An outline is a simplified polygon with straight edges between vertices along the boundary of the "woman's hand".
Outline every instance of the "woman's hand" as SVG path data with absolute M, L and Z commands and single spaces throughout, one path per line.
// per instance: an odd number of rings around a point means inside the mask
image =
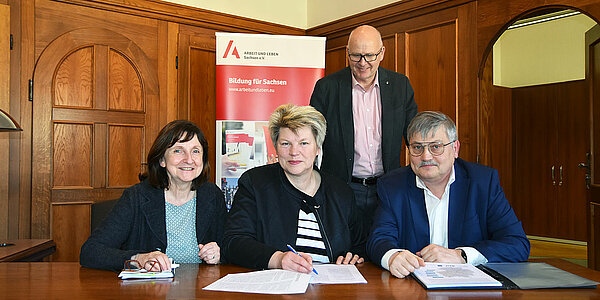
M 303 273 L 309 273 L 313 271 L 312 258 L 310 255 L 300 252 L 297 254 L 290 251 L 286 252 L 278 251 L 274 253 L 269 261 L 269 268 L 273 269 L 277 268 Z
M 154 252 L 139 254 L 135 255 L 133 259 L 139 262 L 142 265 L 139 267 L 144 268 L 149 267 L 152 262 L 159 262 L 156 264 L 151 269 L 146 271 L 160 271 L 158 264 L 160 264 L 160 268 L 162 268 L 162 271 L 171 271 L 171 265 L 170 260 L 167 255 L 159 251 L 152 251 Z
M 206 245 L 200 244 L 198 245 L 199 249 L 198 257 L 208 264 L 218 264 L 220 261 L 220 248 L 216 242 L 212 242 L 205 244 Z
M 353 256 L 351 252 L 347 252 L 346 256 L 339 256 L 337 259 L 336 264 L 349 264 L 353 265 L 358 263 L 359 264 L 364 262 L 364 258 L 360 257 L 356 254 L 354 255 Z

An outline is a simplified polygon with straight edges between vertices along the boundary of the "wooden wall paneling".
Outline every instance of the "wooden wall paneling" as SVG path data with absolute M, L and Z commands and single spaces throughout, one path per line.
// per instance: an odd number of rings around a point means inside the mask
M 558 155 L 559 168 L 562 167 L 562 175 L 559 169 L 559 178 L 562 182 L 558 187 L 557 210 L 559 211 L 557 223 L 558 227 L 558 237 L 574 240 L 587 241 L 588 236 L 587 232 L 588 228 L 586 223 L 587 207 L 588 203 L 586 197 L 585 170 L 578 167 L 578 163 L 586 163 L 586 154 L 590 148 L 589 105 L 588 94 L 584 79 L 555 85 L 553 96 L 557 99 L 558 145 Z
M 487 58 L 483 74 L 479 83 L 479 112 L 480 124 L 478 133 L 479 147 L 479 162 L 484 165 L 494 168 L 498 171 L 501 185 L 508 200 L 511 204 L 518 217 L 522 220 L 520 203 L 516 202 L 513 196 L 513 143 L 512 118 L 512 92 L 510 88 L 495 86 L 493 83 L 493 57 L 491 53 Z M 503 124 L 500 126 L 493 124 Z
M 144 161 L 144 131 L 143 126 L 138 125 L 108 124 L 108 158 L 106 162 L 108 166 L 108 173 L 107 188 L 119 187 L 120 188 L 127 187 L 139 182 L 138 175 L 143 171 L 142 164 Z
M 35 63 L 34 4 L 32 0 L 11 0 L 11 14 L 15 18 L 11 18 L 11 29 L 14 29 L 15 47 L 12 54 L 13 63 L 10 70 L 15 76 L 15 81 L 11 82 L 11 99 L 18 99 L 13 107 L 18 109 L 18 120 L 23 129 L 20 135 L 20 143 L 11 149 L 11 164 L 18 164 L 18 174 L 10 178 L 17 178 L 15 185 L 11 180 L 11 187 L 15 186 L 18 193 L 19 212 L 18 217 L 18 238 L 30 238 L 32 230 L 32 208 L 34 201 L 32 197 L 32 175 L 33 171 L 31 159 L 32 153 L 32 102 L 27 101 L 29 88 L 28 80 L 31 79 Z
M 396 68 L 397 64 L 396 57 L 395 52 L 396 54 L 396 41 L 395 34 L 390 34 L 392 35 L 382 36 L 382 41 L 385 48 L 385 52 L 384 59 L 381 61 L 380 66 L 387 69 L 397 71 Z
M 193 122 L 201 128 L 207 139 L 209 146 L 209 151 L 208 155 L 211 168 L 211 178 L 214 183 L 215 177 L 216 119 L 216 90 L 213 88 L 216 84 L 216 76 L 215 37 L 214 32 L 209 30 L 192 28 L 188 26 L 181 26 L 181 31 L 179 35 L 179 92 L 180 116 Z
M 339 47 L 331 49 L 327 49 L 325 53 L 325 64 L 326 62 L 325 71 L 325 76 L 345 68 L 347 66 L 346 53 L 346 46 L 341 46 L 343 47 Z
M 178 40 L 179 24 L 165 21 L 158 21 L 158 49 L 159 57 L 158 62 L 160 90 L 160 108 L 161 114 L 159 123 L 161 128 L 169 122 L 176 119 L 178 111 L 177 106 L 178 101 L 177 97 L 178 87 L 176 58 L 177 59 Z
M 456 46 L 457 26 L 455 21 L 443 24 L 437 24 L 431 27 L 418 29 L 406 32 L 406 67 L 405 74 L 411 79 L 411 83 L 415 92 L 415 97 L 420 111 L 429 110 L 442 111 L 456 121 L 457 99 L 457 76 L 456 71 L 457 67 Z
M 77 202 L 73 203 L 52 203 L 52 233 L 53 239 L 56 244 L 56 251 L 51 257 L 51 261 L 78 261 L 81 247 L 89 236 L 91 225 L 91 206 L 92 202 Z
M 10 167 L 9 160 L 10 133 L 0 132 L 0 177 L 5 179 L 0 180 L 0 239 L 7 239 L 9 235 L 9 211 L 10 207 L 9 194 L 9 184 L 8 180 Z M 10 112 L 10 50 L 9 40 L 5 38 L 0 43 L 0 77 L 0 108 L 6 112 Z M 10 33 L 10 8 L 7 4 L 0 3 L 0 36 L 7 37 Z

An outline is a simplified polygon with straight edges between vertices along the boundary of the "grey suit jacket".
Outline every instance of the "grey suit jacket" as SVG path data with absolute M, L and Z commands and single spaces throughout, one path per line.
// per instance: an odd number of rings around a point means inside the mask
M 352 105 L 352 86 L 351 71 L 349 67 L 320 79 L 316 84 L 309 104 L 323 114 L 327 121 L 327 133 L 323 147 L 323 157 L 321 170 L 331 174 L 347 182 L 351 179 L 354 160 L 354 139 Z M 381 119 L 382 125 L 382 156 L 384 171 L 386 173 L 401 166 L 400 161 L 402 149 L 402 139 L 406 139 L 406 130 L 409 123 L 417 112 L 417 106 L 414 97 L 414 93 L 409 81 L 405 75 L 379 67 L 378 71 L 382 113 Z

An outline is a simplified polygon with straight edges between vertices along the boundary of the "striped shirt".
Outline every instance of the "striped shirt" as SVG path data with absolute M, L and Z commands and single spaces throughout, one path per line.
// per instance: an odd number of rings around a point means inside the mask
M 303 252 L 310 255 L 314 262 L 329 263 L 329 260 L 318 223 L 313 212 L 306 212 L 302 209 L 300 209 L 298 219 L 298 229 L 295 249 L 300 252 Z

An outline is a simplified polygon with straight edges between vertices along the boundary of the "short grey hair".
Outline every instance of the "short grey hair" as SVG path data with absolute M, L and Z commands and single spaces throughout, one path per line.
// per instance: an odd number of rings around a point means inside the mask
M 324 117 L 321 113 L 311 106 L 298 106 L 291 104 L 284 104 L 275 109 L 275 110 L 271 115 L 269 121 L 269 128 L 271 140 L 276 147 L 281 127 L 282 128 L 288 128 L 294 132 L 307 125 L 311 130 L 315 138 L 318 148 L 322 148 L 326 133 L 326 121 Z
M 412 137 L 416 134 L 421 134 L 421 138 L 425 138 L 436 131 L 437 131 L 440 126 L 444 126 L 446 130 L 446 134 L 450 141 L 454 141 L 457 140 L 457 131 L 455 123 L 446 115 L 440 112 L 432 111 L 424 111 L 418 113 L 411 121 L 407 129 L 407 137 L 410 145 Z

